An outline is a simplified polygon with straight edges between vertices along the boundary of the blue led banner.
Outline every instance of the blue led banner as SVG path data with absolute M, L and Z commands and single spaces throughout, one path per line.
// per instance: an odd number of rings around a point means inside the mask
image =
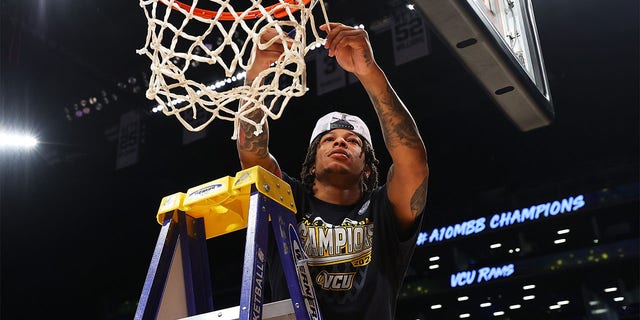
M 488 217 L 481 217 L 462 222 L 456 224 L 432 229 L 430 232 L 420 232 L 417 239 L 417 245 L 420 246 L 429 243 L 433 243 L 453 239 L 459 237 L 472 235 L 480 233 L 488 229 L 492 230 L 532 221 L 540 220 L 552 217 L 561 214 L 574 212 L 584 207 L 586 204 L 584 195 L 580 195 L 574 196 L 510 211 L 494 214 Z
M 514 274 L 515 270 L 514 264 L 507 264 L 507 265 L 495 267 L 486 267 L 480 268 L 476 270 L 462 271 L 451 275 L 450 284 L 451 288 L 464 286 L 469 285 L 476 283 L 487 282 L 489 281 L 512 276 Z

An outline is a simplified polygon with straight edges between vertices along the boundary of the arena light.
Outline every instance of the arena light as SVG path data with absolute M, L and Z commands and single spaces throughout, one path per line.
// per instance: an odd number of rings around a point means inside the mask
M 608 312 L 609 310 L 606 308 L 598 308 L 600 309 L 595 309 L 591 310 L 591 314 L 595 315 L 599 314 L 603 314 Z
M 566 239 L 564 238 L 560 238 L 562 239 L 558 239 L 554 240 L 554 244 L 561 244 L 566 242 Z
M 38 144 L 38 140 L 33 136 L 29 134 L 21 133 L 16 133 L 0 132 L 0 149 L 10 148 L 29 149 L 34 148 Z

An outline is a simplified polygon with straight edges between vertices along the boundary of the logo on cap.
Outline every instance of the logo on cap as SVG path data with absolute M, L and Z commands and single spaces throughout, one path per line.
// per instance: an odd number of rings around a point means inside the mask
M 368 129 L 366 125 L 359 117 L 340 112 L 332 112 L 322 117 L 318 120 L 311 136 L 310 143 L 319 135 L 325 132 L 337 129 L 343 129 L 350 130 L 362 136 L 371 145 L 371 137 Z
M 338 119 L 334 118 L 332 119 L 337 119 L 331 123 L 329 127 L 329 130 L 338 129 L 343 129 L 354 130 L 354 126 L 345 119 L 346 115 L 342 114 L 342 119 Z

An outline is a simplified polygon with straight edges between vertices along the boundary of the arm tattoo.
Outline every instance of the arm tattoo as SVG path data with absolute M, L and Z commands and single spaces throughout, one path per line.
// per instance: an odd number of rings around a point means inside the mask
M 389 149 L 395 148 L 399 146 L 403 146 L 414 149 L 421 148 L 422 144 L 419 134 L 414 122 L 407 110 L 390 87 L 387 87 L 387 89 L 381 97 L 374 96 L 371 92 L 368 92 L 375 109 L 379 116 L 384 139 Z
M 368 53 L 365 52 L 364 57 L 363 56 L 366 66 L 370 66 L 373 62 L 372 55 Z
M 268 133 L 266 128 L 260 135 L 256 136 L 254 135 L 255 127 L 251 124 L 241 120 L 239 127 L 241 132 L 240 133 L 237 147 L 243 151 L 252 153 L 259 158 L 265 158 L 269 156 L 268 149 Z M 255 121 L 261 118 L 261 110 L 256 110 L 247 117 Z
M 414 218 L 421 214 L 426 204 L 428 182 L 428 178 L 425 178 L 421 184 L 417 188 L 413 194 L 410 200 L 410 206 L 411 212 Z M 394 167 L 392 164 L 388 171 L 387 178 L 387 183 L 388 185 L 394 176 Z
M 427 192 L 427 187 L 428 183 L 427 182 L 428 178 L 425 178 L 421 184 L 418 187 L 411 198 L 411 211 L 414 217 L 416 217 L 421 214 L 426 204 Z

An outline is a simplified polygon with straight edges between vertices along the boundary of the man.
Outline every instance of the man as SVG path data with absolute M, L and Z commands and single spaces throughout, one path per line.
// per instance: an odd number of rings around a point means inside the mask
M 413 119 L 390 85 L 384 73 L 376 64 L 366 30 L 335 23 L 319 27 L 327 33 L 325 46 L 343 69 L 354 74 L 368 93 L 379 120 L 385 144 L 393 161 L 383 186 L 377 187 L 377 164 L 368 127 L 360 118 L 338 112 L 329 113 L 318 121 L 312 133 L 308 152 L 301 175 L 302 182 L 281 171 L 277 161 L 268 151 L 268 127 L 258 136 L 254 135 L 255 128 L 247 123 L 240 123 L 237 147 L 242 168 L 260 165 L 283 179 L 292 186 L 298 211 L 299 233 L 309 259 L 309 265 L 323 319 L 394 319 L 396 300 L 413 251 L 426 202 L 428 173 L 426 150 Z M 251 82 L 259 72 L 269 66 L 282 52 L 282 44 L 275 44 L 264 50 L 258 50 L 253 68 L 247 72 L 247 81 Z M 273 254 L 268 265 L 273 301 L 288 297 L 281 266 Z

